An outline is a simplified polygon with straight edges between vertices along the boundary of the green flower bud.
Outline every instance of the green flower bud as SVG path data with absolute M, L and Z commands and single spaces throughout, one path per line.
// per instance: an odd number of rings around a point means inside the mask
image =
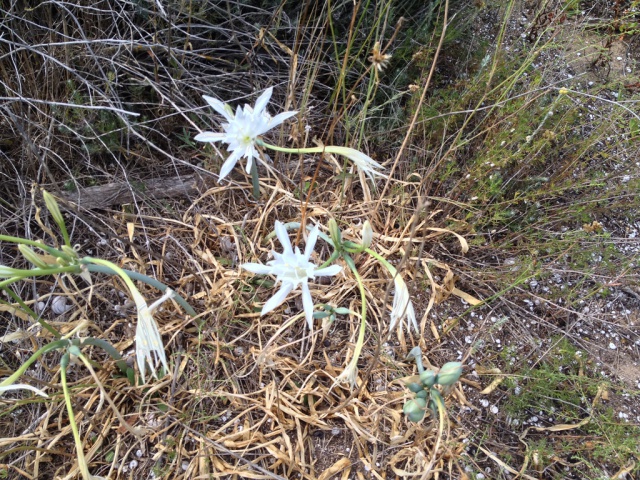
M 419 422 L 423 419 L 425 415 L 425 411 L 420 411 L 418 412 L 413 412 L 407 415 L 410 421 L 415 423 Z
M 421 398 L 417 398 L 408 401 L 403 408 L 404 413 L 408 415 L 413 412 L 423 411 L 426 407 L 426 400 Z
M 342 242 L 341 233 L 339 228 L 335 219 L 331 218 L 328 223 L 329 232 L 332 240 L 336 249 L 340 248 Z
M 416 393 L 417 393 L 424 390 L 422 385 L 418 383 L 412 382 L 407 385 L 407 387 L 411 392 Z
M 407 357 L 408 359 L 412 357 L 414 357 L 416 362 L 419 374 L 422 374 L 424 371 L 424 367 L 422 361 L 422 352 L 419 346 L 415 346 L 409 353 Z
M 363 251 L 363 249 L 362 245 L 356 243 L 351 241 L 344 241 L 342 245 L 344 250 L 348 252 L 349 253 L 359 253 Z
M 428 392 L 425 390 L 421 390 L 417 392 L 416 393 L 416 398 L 426 399 L 428 396 Z
M 425 370 L 427 371 L 423 371 L 420 375 L 420 379 L 425 388 L 431 388 L 436 382 L 436 375 L 434 371 L 430 370 Z
M 23 244 L 18 245 L 19 250 L 26 260 L 33 264 L 36 267 L 45 269 L 50 267 L 42 258 L 41 256 L 37 254 L 34 250 Z
M 339 307 L 334 310 L 336 314 L 343 315 L 352 314 L 355 313 L 350 310 L 350 309 L 343 307 Z
M 442 366 L 436 378 L 436 383 L 445 386 L 450 386 L 456 383 L 459 379 L 462 373 L 462 362 L 449 362 Z
M 80 356 L 81 355 L 81 351 L 79 347 L 75 345 L 71 345 L 73 346 L 69 347 L 69 353 L 72 355 L 76 356 Z
M 362 231 L 362 244 L 364 248 L 369 248 L 371 245 L 373 238 L 373 231 L 370 223 L 367 219 L 363 224 Z
M 64 220 L 59 208 L 58 204 L 54 198 L 48 192 L 43 190 L 43 196 L 46 206 L 53 218 L 57 225 L 62 229 L 64 229 Z
M 25 274 L 25 271 L 23 270 L 14 269 L 10 267 L 7 267 L 3 265 L 0 265 L 0 278 L 11 278 L 16 276 L 21 273 Z

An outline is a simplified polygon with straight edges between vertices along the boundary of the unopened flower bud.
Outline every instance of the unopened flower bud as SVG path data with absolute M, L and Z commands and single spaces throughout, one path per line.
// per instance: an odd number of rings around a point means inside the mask
M 360 245 L 354 242 L 350 241 L 347 240 L 342 243 L 343 250 L 349 253 L 358 253 L 362 251 L 363 247 Z
M 425 399 L 421 398 L 417 398 L 407 402 L 404 406 L 403 409 L 404 412 L 412 422 L 418 422 L 424 418 L 425 410 L 427 403 Z
M 370 223 L 367 219 L 363 224 L 362 231 L 362 244 L 364 248 L 369 248 L 371 245 L 373 238 L 373 231 Z
M 59 208 L 58 204 L 54 198 L 48 192 L 43 190 L 43 197 L 48 210 L 56 223 L 61 229 L 64 228 L 64 220 Z
M 425 390 L 421 390 L 417 392 L 416 393 L 416 398 L 427 399 L 428 395 L 428 392 Z
M 3 265 L 0 265 L 0 278 L 10 278 L 16 276 L 19 272 L 20 274 L 20 270 L 7 267 Z
M 435 384 L 436 380 L 436 375 L 434 371 L 430 370 L 424 370 L 420 375 L 420 379 L 425 388 L 430 388 Z
M 342 242 L 341 233 L 339 228 L 335 219 L 331 218 L 328 223 L 329 232 L 335 248 L 339 248 Z
M 31 263 L 36 267 L 45 269 L 50 267 L 34 250 L 23 244 L 18 245 L 19 250 L 25 259 Z
M 416 393 L 423 391 L 423 387 L 422 385 L 418 383 L 412 382 L 407 385 L 407 387 L 411 392 Z
M 456 383 L 460 377 L 462 373 L 462 362 L 448 362 L 441 368 L 436 378 L 436 383 L 437 383 L 443 386 L 450 386 Z

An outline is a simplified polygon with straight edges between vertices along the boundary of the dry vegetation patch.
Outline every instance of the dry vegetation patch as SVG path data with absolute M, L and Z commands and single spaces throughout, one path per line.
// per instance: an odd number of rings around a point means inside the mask
M 41 188 L 56 194 L 76 250 L 157 279 L 184 296 L 197 313 L 192 317 L 173 300 L 154 312 L 171 367 L 163 377 L 142 382 L 134 374 L 137 310 L 120 279 L 96 273 L 90 279 L 60 275 L 19 282 L 1 296 L 0 377 L 8 377 L 37 350 L 55 339 L 33 319 L 32 308 L 60 333 L 106 340 L 125 358 L 125 374 L 100 347 L 84 346 L 95 373 L 81 363 L 71 364 L 66 379 L 90 472 L 107 478 L 567 478 L 634 478 L 638 475 L 640 362 L 638 257 L 640 168 L 638 160 L 638 5 L 636 1 L 437 2 L 283 2 L 102 2 L 8 4 L 0 7 L 4 35 L 0 36 L 0 234 L 61 244 L 59 228 L 43 206 Z M 355 390 L 336 381 L 354 354 L 360 326 L 357 313 L 316 320 L 310 335 L 299 293 L 268 315 L 259 312 L 274 292 L 274 278 L 242 271 L 243 262 L 267 262 L 282 247 L 271 235 L 276 221 L 326 225 L 335 218 L 345 239 L 360 242 L 362 222 L 369 219 L 375 233 L 372 248 L 396 266 L 409 285 L 420 331 L 387 330 L 394 291 L 389 272 L 369 255 L 354 255 L 369 311 Z M 0 399 L 0 474 L 7 478 L 80 478 L 70 419 L 61 388 L 60 352 L 52 351 L 33 364 L 19 381 L 47 391 L 49 399 L 11 391 Z M 251 178 L 239 165 L 222 184 L 216 181 L 226 150 L 193 142 L 196 132 L 219 129 L 219 120 L 200 98 L 206 93 L 232 105 L 250 103 L 268 86 L 275 87 L 269 113 L 298 109 L 299 115 L 267 135 L 271 143 L 288 147 L 342 144 L 364 151 L 384 165 L 391 178 L 371 181 L 337 156 L 270 152 L 270 161 L 260 165 L 260 198 L 252 197 Z M 446 395 L 447 419 L 409 423 L 402 409 L 411 395 L 401 379 L 416 374 L 416 363 L 406 355 L 420 345 L 429 368 L 460 360 L 465 364 L 463 379 Z M 358 282 L 341 259 L 342 273 L 309 283 L 315 303 L 361 312 Z M 31 268 L 11 242 L 0 242 L 0 266 Z M 328 241 L 319 240 L 313 259 L 319 265 L 333 252 Z M 151 303 L 162 294 L 138 281 L 141 293 Z M 291 241 L 303 247 L 305 230 L 291 229 Z

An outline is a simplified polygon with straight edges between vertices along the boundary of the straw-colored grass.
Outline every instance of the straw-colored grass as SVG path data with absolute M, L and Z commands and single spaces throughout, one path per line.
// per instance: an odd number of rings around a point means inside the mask
M 638 474 L 638 379 L 630 366 L 638 360 L 637 230 L 638 178 L 637 53 L 625 53 L 625 66 L 618 65 L 619 44 L 638 45 L 637 2 L 596 3 L 583 17 L 575 2 L 372 1 L 368 2 L 104 2 L 9 4 L 1 6 L 0 67 L 0 233 L 58 245 L 62 238 L 42 202 L 41 187 L 57 196 L 78 251 L 154 277 L 182 294 L 198 314 L 192 318 L 174 302 L 167 302 L 155 313 L 172 371 L 145 384 L 123 375 L 102 349 L 86 347 L 94 373 L 79 361 L 67 370 L 73 407 L 90 473 L 107 478 L 284 478 L 288 479 L 447 478 L 614 478 Z M 359 242 L 363 221 L 370 220 L 375 233 L 372 248 L 395 265 L 410 287 L 420 332 L 388 328 L 394 284 L 387 270 L 367 254 L 354 255 L 368 304 L 366 336 L 355 390 L 337 380 L 353 356 L 359 325 L 358 314 L 338 315 L 332 325 L 317 319 L 312 333 L 306 326 L 299 291 L 269 315 L 260 316 L 261 305 L 274 294 L 273 278 L 248 274 L 240 264 L 265 261 L 282 246 L 271 235 L 276 220 L 325 226 L 335 218 L 345 238 Z M 59 351 L 44 355 L 19 381 L 46 390 L 49 399 L 16 392 L 0 397 L 0 478 L 80 478 L 78 459 L 61 386 Z M 222 184 L 216 175 L 228 152 L 192 141 L 198 131 L 219 129 L 220 120 L 200 97 L 206 93 L 234 106 L 250 103 L 268 86 L 275 87 L 269 113 L 298 109 L 299 115 L 267 135 L 271 144 L 292 147 L 342 145 L 359 149 L 384 165 L 389 178 L 371 182 L 340 157 L 270 153 L 270 162 L 260 166 L 260 199 L 254 199 L 243 159 Z M 45 321 L 62 333 L 107 339 L 134 368 L 136 311 L 120 279 L 94 273 L 91 283 L 58 275 L 13 285 L 16 294 L 32 309 L 43 301 Z M 464 376 L 446 397 L 447 413 L 443 422 L 429 414 L 422 423 L 409 423 L 401 408 L 412 396 L 402 379 L 416 374 L 416 364 L 406 356 L 417 345 L 432 368 L 457 359 L 465 364 Z M 0 378 L 7 377 L 53 337 L 6 295 L 0 305 Z M 357 280 L 343 263 L 340 275 L 310 283 L 314 302 L 361 311 Z M 29 268 L 13 244 L 0 242 L 0 265 Z M 51 312 L 53 296 L 65 296 L 73 308 L 61 316 Z M 318 264 L 330 257 L 331 247 L 320 239 L 314 255 Z M 141 282 L 138 286 L 149 304 L 162 294 Z M 293 244 L 304 245 L 304 228 L 290 233 Z M 564 75 L 567 62 L 580 73 L 574 80 Z

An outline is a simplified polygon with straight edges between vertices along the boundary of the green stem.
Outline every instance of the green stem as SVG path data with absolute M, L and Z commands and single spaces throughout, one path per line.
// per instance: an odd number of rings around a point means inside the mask
M 373 250 L 369 249 L 371 248 L 365 248 L 367 249 L 363 250 L 375 258 L 381 263 L 382 263 L 384 267 L 388 269 L 391 274 L 394 278 L 398 274 L 397 269 L 382 256 Z
M 23 310 L 24 310 L 33 318 L 44 328 L 50 332 L 55 338 L 60 339 L 62 336 L 57 330 L 50 325 L 38 314 L 27 305 L 13 290 L 8 287 L 1 288 L 18 303 Z M 4 303 L 8 304 L 10 303 L 0 300 L 0 303 Z
M 164 293 L 169 288 L 166 285 L 153 278 L 152 278 L 140 273 L 119 268 L 115 265 L 99 259 L 95 259 L 88 257 L 81 259 L 81 263 L 87 266 L 88 271 L 102 273 L 120 275 L 120 272 L 133 279 L 150 285 Z M 187 303 L 185 299 L 175 292 L 173 298 L 190 316 L 194 317 L 197 315 L 194 309 Z M 99 263 L 95 260 L 100 260 Z
M 0 283 L 0 288 L 2 288 L 25 278 L 37 276 L 42 276 L 53 275 L 61 273 L 79 273 L 81 270 L 78 265 L 72 265 L 68 266 L 59 266 L 59 267 L 43 269 L 39 268 L 28 270 L 21 270 L 19 275 L 15 277 L 12 277 L 1 282 Z
M 331 147 L 318 147 L 296 148 L 290 148 L 280 147 L 275 145 L 269 144 L 258 138 L 255 143 L 259 146 L 268 148 L 268 149 L 280 152 L 287 153 L 301 154 L 306 153 L 320 153 L 324 151 L 328 151 Z
M 252 183 L 253 190 L 253 194 L 255 201 L 259 200 L 260 194 L 259 176 L 258 174 L 257 161 L 253 158 L 251 169 L 250 168 Z
M 76 423 L 74 412 L 72 407 L 69 389 L 67 384 L 66 371 L 69 361 L 69 353 L 65 353 L 61 360 L 61 382 L 70 424 L 76 446 L 78 463 L 81 472 L 84 480 L 91 480 L 92 476 L 89 472 L 84 455 L 83 446 Z
M 92 345 L 101 348 L 115 360 L 118 367 L 125 376 L 129 367 L 118 351 L 114 348 L 111 344 L 104 340 L 90 337 L 83 339 L 80 346 L 88 345 Z
M 334 250 L 328 260 L 318 267 L 319 269 L 328 267 L 330 265 L 341 256 L 341 254 L 339 250 Z
M 0 241 L 22 244 L 31 246 L 36 247 L 56 257 L 71 260 L 69 256 L 63 252 L 59 250 L 37 241 L 28 240 L 23 238 L 4 235 L 0 235 Z
M 48 351 L 65 347 L 69 345 L 69 340 L 57 340 L 46 345 L 42 347 L 38 350 L 21 365 L 12 375 L 0 382 L 0 386 L 6 386 L 11 385 L 16 382 L 19 377 L 41 356 Z

